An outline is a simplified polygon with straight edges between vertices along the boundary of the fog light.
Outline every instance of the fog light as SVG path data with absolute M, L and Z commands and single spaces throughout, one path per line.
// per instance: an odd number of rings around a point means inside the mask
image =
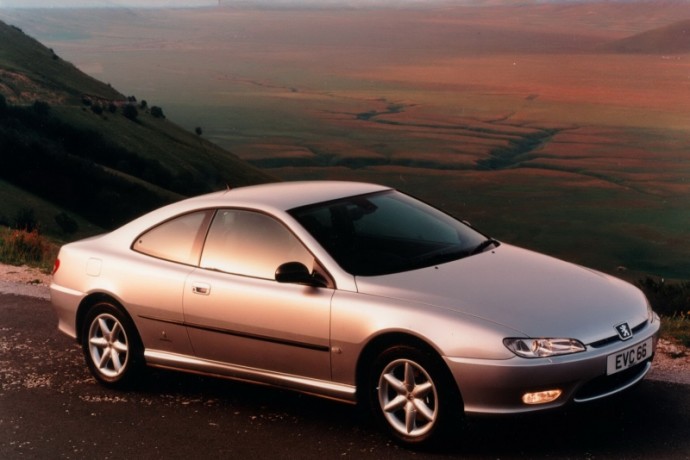
M 559 398 L 563 391 L 556 389 L 553 390 L 551 390 L 529 393 L 527 393 L 522 396 L 522 401 L 526 404 L 534 405 L 535 404 L 543 404 L 551 402 Z

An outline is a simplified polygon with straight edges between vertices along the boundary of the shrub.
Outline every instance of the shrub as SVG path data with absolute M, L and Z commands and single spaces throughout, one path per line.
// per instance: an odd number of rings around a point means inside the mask
M 678 313 L 670 317 L 664 317 L 664 318 L 661 324 L 662 328 L 662 337 L 672 337 L 685 347 L 690 347 L 690 311 Z
M 23 208 L 16 212 L 14 220 L 13 227 L 18 230 L 24 230 L 30 232 L 38 229 L 38 222 L 35 216 L 34 210 L 31 208 Z
M 679 314 L 684 314 L 690 310 L 690 281 L 680 282 L 667 282 L 663 279 L 657 279 L 648 277 L 637 282 L 636 285 L 644 292 L 653 308 L 658 314 L 670 317 Z
M 46 239 L 41 236 L 36 228 L 32 231 L 6 229 L 0 235 L 0 261 L 14 265 L 21 265 L 25 264 L 36 265 L 38 264 L 49 265 L 51 257 L 51 246 Z

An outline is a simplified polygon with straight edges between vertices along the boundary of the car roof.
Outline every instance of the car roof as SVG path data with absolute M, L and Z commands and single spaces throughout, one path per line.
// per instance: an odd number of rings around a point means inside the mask
M 241 187 L 202 195 L 173 203 L 145 214 L 127 223 L 107 235 L 114 242 L 119 241 L 123 244 L 128 244 L 143 231 L 173 217 L 196 210 L 229 207 L 251 209 L 262 211 L 277 215 L 298 207 L 334 200 L 341 198 L 389 190 L 386 186 L 364 183 L 340 181 L 302 181 L 298 182 L 280 182 Z
M 263 209 L 270 208 L 285 211 L 298 207 L 353 196 L 387 190 L 391 189 L 385 186 L 367 183 L 342 181 L 298 181 L 294 182 L 280 182 L 241 187 L 198 197 L 186 201 L 190 203 L 196 201 L 205 205 L 218 206 L 239 206 Z

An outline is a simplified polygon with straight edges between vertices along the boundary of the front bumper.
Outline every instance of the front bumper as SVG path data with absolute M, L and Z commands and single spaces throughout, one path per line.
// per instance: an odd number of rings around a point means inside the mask
M 503 414 L 528 412 L 558 407 L 573 402 L 583 402 L 604 398 L 625 390 L 643 379 L 650 369 L 658 338 L 660 323 L 658 319 L 639 329 L 632 340 L 612 342 L 598 347 L 589 346 L 586 352 L 549 358 L 528 359 L 517 357 L 505 360 L 487 360 L 456 358 L 444 358 L 458 385 L 462 396 L 466 413 Z M 618 373 L 607 375 L 607 357 L 644 341 L 653 338 L 653 351 L 647 358 Z M 559 389 L 563 393 L 554 401 L 543 404 L 526 404 L 521 400 L 525 393 Z

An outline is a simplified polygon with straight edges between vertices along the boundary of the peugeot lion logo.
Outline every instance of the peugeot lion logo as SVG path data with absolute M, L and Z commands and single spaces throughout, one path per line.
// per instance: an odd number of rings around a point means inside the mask
M 633 334 L 630 328 L 627 323 L 623 323 L 616 326 L 615 327 L 616 330 L 620 339 L 623 340 L 627 340 L 633 337 Z

